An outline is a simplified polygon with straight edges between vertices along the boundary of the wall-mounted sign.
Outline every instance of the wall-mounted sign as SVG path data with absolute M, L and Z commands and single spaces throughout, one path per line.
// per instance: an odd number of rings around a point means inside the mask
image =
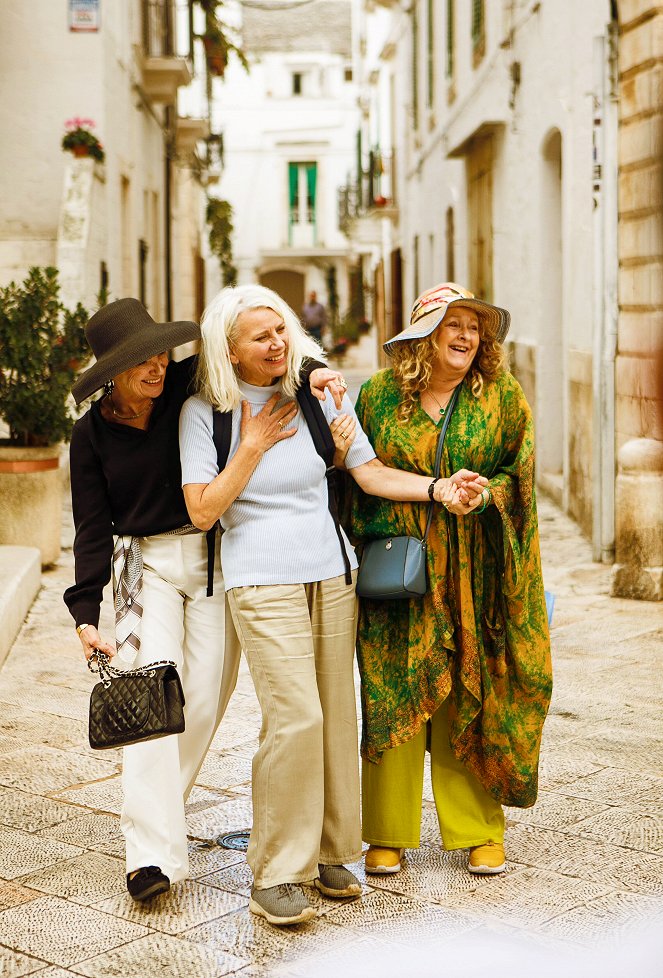
M 69 0 L 69 29 L 73 32 L 97 32 L 100 28 L 101 13 L 100 8 L 101 0 Z

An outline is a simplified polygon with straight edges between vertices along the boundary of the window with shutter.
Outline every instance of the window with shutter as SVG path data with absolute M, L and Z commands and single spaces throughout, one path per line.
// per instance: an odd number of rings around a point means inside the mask
M 483 57 L 485 53 L 485 0 L 472 0 L 472 39 L 473 61 L 473 67 L 476 67 Z
M 296 247 L 313 247 L 317 242 L 316 200 L 317 194 L 317 162 L 289 162 L 288 167 L 289 216 L 288 238 L 289 244 Z
M 455 67 L 455 40 L 454 36 L 455 30 L 455 0 L 447 0 L 446 9 L 447 14 L 446 21 L 446 61 L 445 70 L 446 76 L 449 81 L 453 79 Z

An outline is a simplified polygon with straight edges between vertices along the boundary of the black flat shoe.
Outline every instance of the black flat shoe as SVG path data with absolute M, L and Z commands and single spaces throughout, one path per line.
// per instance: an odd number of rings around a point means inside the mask
M 156 895 L 167 891 L 170 887 L 170 882 L 167 876 L 162 873 L 159 867 L 153 866 L 148 866 L 138 870 L 135 875 L 131 877 L 127 874 L 127 889 L 131 897 L 137 901 L 145 901 Z

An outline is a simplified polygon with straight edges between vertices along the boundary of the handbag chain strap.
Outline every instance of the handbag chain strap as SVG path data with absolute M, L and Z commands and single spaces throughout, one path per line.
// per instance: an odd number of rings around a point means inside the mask
M 442 429 L 438 439 L 434 469 L 434 479 L 439 478 L 443 446 L 448 426 L 456 404 L 460 384 L 454 390 L 444 419 Z M 425 547 L 432 520 L 434 503 L 431 501 L 428 507 L 428 512 L 426 526 L 422 541 L 423 546 Z
M 171 660 L 160 660 L 132 670 L 126 670 L 118 669 L 111 665 L 110 658 L 107 654 L 97 648 L 86 662 L 91 672 L 98 674 L 104 686 L 109 686 L 113 677 L 145 676 L 153 675 L 156 667 L 165 666 L 171 666 L 176 667 L 176 663 Z

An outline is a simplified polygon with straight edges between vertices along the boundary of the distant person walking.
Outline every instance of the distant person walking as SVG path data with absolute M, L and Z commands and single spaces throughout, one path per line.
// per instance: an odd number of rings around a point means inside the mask
M 326 323 L 326 310 L 324 305 L 317 301 L 317 295 L 316 291 L 311 291 L 308 300 L 304 305 L 302 309 L 302 323 L 307 331 L 318 343 L 322 343 L 322 333 Z

